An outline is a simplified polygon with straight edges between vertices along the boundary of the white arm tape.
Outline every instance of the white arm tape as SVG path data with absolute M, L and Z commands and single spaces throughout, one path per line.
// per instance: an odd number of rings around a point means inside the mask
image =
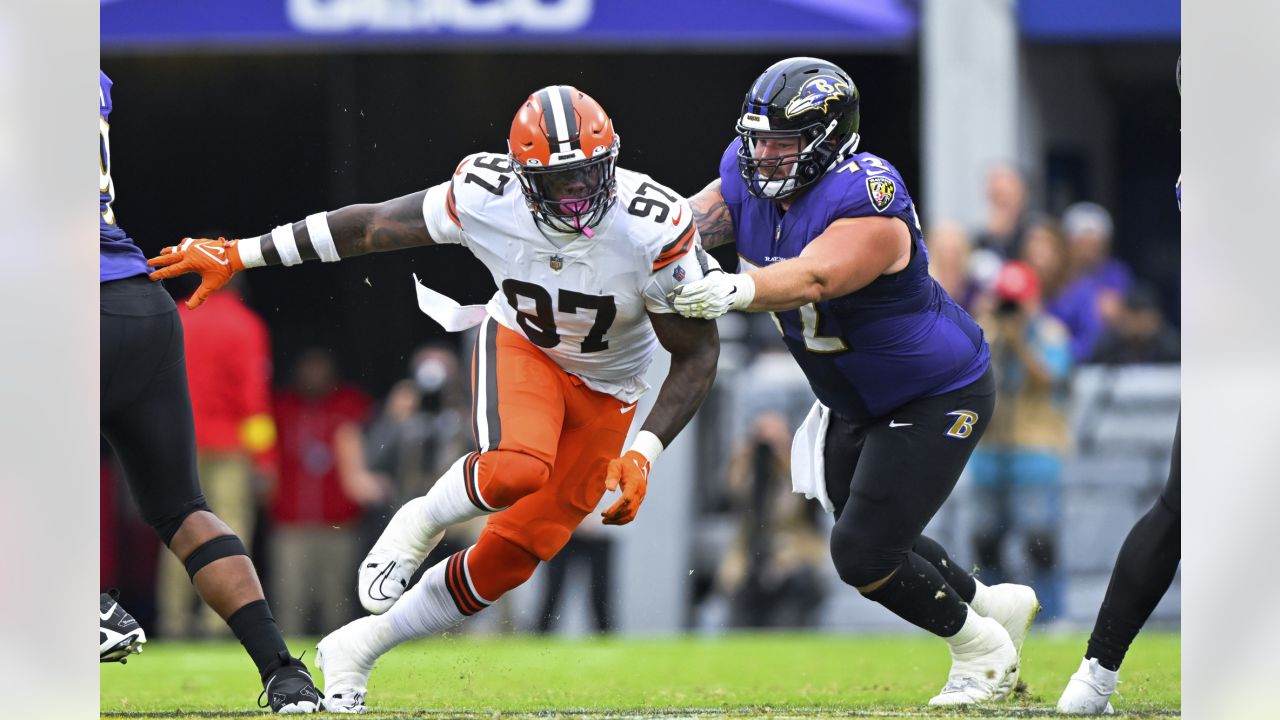
M 321 212 L 306 216 L 305 222 L 312 246 L 322 262 L 335 262 L 340 260 L 327 220 L 327 213 Z
M 637 435 L 630 448 L 630 450 L 638 452 L 642 455 L 652 464 L 665 448 L 662 442 L 653 432 L 641 430 Z
M 237 241 L 237 246 L 240 258 L 246 268 L 262 267 L 266 264 L 261 251 L 261 237 L 257 236 L 250 238 L 244 238 Z
M 272 240 L 284 266 L 293 266 L 303 262 L 293 234 L 292 224 L 278 226 L 271 231 Z
M 732 304 L 732 308 L 736 310 L 745 310 L 751 303 L 754 299 L 756 292 L 756 285 L 754 279 L 750 274 L 742 273 L 735 276 L 737 289 Z

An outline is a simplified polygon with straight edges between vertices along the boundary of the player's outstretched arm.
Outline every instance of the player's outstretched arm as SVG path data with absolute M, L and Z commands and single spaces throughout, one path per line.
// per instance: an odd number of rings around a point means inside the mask
M 647 479 L 651 463 L 685 426 L 703 401 L 715 378 L 719 352 L 719 340 L 716 324 L 712 321 L 685 318 L 675 314 L 651 313 L 649 317 L 660 344 L 671 353 L 671 365 L 656 401 L 631 448 L 621 457 L 610 462 L 606 477 L 606 486 L 608 490 L 623 489 L 622 497 L 602 514 L 604 524 L 623 525 L 634 519 L 647 489 Z
M 334 262 L 346 257 L 434 244 L 423 217 L 425 190 L 381 203 L 353 205 L 326 213 L 317 213 L 291 225 L 283 225 L 263 235 L 235 240 L 186 238 L 181 244 L 165 248 L 159 256 L 148 260 L 148 264 L 160 268 L 149 276 L 159 280 L 194 272 L 201 276 L 202 283 L 187 305 L 193 309 L 226 283 L 234 273 L 246 268 L 274 265 L 290 266 L 311 260 Z
M 735 239 L 732 217 L 722 195 L 720 178 L 716 178 L 701 191 L 688 199 L 691 207 L 704 249 L 709 249 L 732 243 Z
M 744 274 L 711 273 L 701 280 L 677 288 L 672 298 L 672 305 L 680 314 L 688 317 L 715 318 L 731 310 L 762 311 L 783 311 L 797 308 L 807 304 L 842 296 L 863 288 L 881 275 L 903 270 L 911 259 L 911 236 L 906 224 L 897 218 L 875 217 L 859 217 L 838 219 L 807 246 L 799 256 Z
M 765 267 L 750 274 L 755 286 L 754 298 L 745 309 L 752 311 L 778 311 L 794 309 L 807 304 L 842 296 L 863 288 L 882 274 L 901 270 L 910 259 L 911 235 L 905 223 L 896 218 L 859 217 L 838 219 L 804 249 L 798 257 Z

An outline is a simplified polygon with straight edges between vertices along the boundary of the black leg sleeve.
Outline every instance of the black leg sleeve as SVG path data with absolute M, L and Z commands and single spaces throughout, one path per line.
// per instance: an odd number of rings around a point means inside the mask
M 940 637 L 949 637 L 959 632 L 967 616 L 967 608 L 959 596 L 931 563 L 915 553 L 909 553 L 906 560 L 889 581 L 872 592 L 866 593 L 865 597 L 882 605 L 903 619 Z
M 1086 657 L 1097 659 L 1102 666 L 1112 670 L 1118 669 L 1134 639 L 1170 586 L 1180 563 L 1180 422 L 1176 437 L 1169 481 L 1164 492 L 1154 505 L 1132 528 L 1122 546 L 1102 605 L 1088 643 Z
M 957 593 L 964 602 L 971 603 L 976 593 L 976 584 L 974 578 L 950 558 L 946 551 L 939 543 L 925 535 L 921 535 L 912 548 L 913 552 L 926 560 L 938 570 L 942 577 Z

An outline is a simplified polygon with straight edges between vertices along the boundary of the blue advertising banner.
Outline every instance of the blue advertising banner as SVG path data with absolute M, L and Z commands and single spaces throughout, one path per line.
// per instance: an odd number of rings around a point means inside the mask
M 1131 39 L 1177 40 L 1180 36 L 1181 0 L 1018 0 L 1019 23 L 1024 37 L 1035 40 L 1108 40 Z
M 918 22 L 918 2 L 910 0 L 572 0 L 101 0 L 101 42 L 104 50 L 120 49 L 246 46 L 260 48 L 346 44 L 500 48 L 504 46 L 591 47 L 713 47 L 749 50 L 768 45 L 806 45 L 852 49 L 869 46 L 904 45 L 914 38 Z

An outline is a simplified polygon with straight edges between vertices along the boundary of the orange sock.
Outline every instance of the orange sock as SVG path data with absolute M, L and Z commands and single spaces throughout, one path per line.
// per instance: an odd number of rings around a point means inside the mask
M 495 533 L 485 530 L 467 555 L 465 569 L 477 594 L 481 596 L 479 600 L 485 603 L 491 603 L 504 594 L 522 584 L 531 577 L 539 562 L 535 556 Z M 459 588 L 465 590 L 465 583 Z

